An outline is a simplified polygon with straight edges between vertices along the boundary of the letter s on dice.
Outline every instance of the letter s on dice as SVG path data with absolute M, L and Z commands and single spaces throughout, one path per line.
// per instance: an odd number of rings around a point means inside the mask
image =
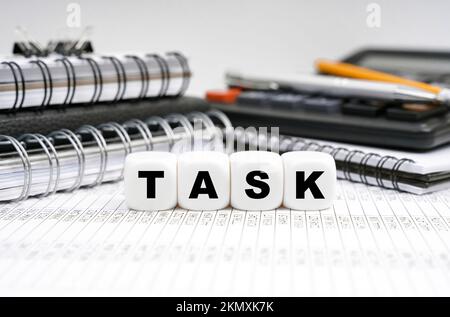
M 215 210 L 224 208 L 230 205 L 234 208 L 244 210 L 266 210 L 278 208 L 282 205 L 287 208 L 299 210 L 319 210 L 329 208 L 333 205 L 336 188 L 336 165 L 332 156 L 322 152 L 299 151 L 290 152 L 280 155 L 272 152 L 258 151 L 247 151 L 234 153 L 229 156 L 218 152 L 199 151 L 182 153 L 178 156 L 168 152 L 142 152 L 129 154 L 126 158 L 124 176 L 125 180 L 125 197 L 128 208 L 138 210 L 161 210 L 172 209 L 178 205 L 183 208 L 193 210 Z

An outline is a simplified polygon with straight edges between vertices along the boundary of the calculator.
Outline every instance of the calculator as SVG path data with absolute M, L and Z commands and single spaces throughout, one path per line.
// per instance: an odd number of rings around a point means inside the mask
M 210 100 L 213 107 L 226 113 L 234 125 L 244 127 L 252 126 L 279 127 L 281 134 L 381 147 L 415 151 L 424 151 L 436 148 L 450 142 L 450 113 L 446 106 L 422 103 L 403 102 L 389 102 L 377 100 L 350 98 L 338 98 L 315 94 L 307 94 L 290 91 L 268 90 L 240 90 L 232 89 L 236 95 L 232 103 Z M 362 66 L 368 66 L 423 81 L 447 83 L 448 74 L 447 69 L 450 64 L 450 53 L 438 52 L 405 51 L 371 49 L 357 52 L 343 60 Z M 447 67 L 435 67 L 437 62 L 446 63 Z M 394 65 L 401 65 L 401 69 L 396 69 Z M 411 63 L 419 60 L 423 63 Z M 420 69 L 413 67 L 420 64 Z
M 378 48 L 374 47 L 356 51 L 342 60 L 343 62 L 352 64 L 408 78 L 413 80 L 436 84 L 441 86 L 450 87 L 450 52 L 446 51 L 416 50 L 394 49 Z

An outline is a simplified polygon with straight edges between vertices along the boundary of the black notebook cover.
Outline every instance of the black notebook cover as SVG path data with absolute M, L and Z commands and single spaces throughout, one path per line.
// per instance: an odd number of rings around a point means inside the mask
M 151 116 L 160 116 L 172 113 L 185 113 L 195 111 L 207 111 L 210 107 L 203 99 L 191 97 L 179 97 L 177 98 L 166 98 L 158 100 L 151 100 L 147 99 L 136 101 L 130 101 L 114 103 L 104 103 L 86 107 L 82 105 L 71 105 L 64 108 L 46 108 L 45 111 L 33 110 L 26 110 L 15 113 L 0 113 L 0 134 L 8 135 L 16 137 L 26 133 L 39 133 L 44 135 L 56 130 L 64 128 L 72 130 L 76 129 L 84 125 L 97 125 L 111 121 L 118 122 L 123 122 L 130 119 L 145 119 Z

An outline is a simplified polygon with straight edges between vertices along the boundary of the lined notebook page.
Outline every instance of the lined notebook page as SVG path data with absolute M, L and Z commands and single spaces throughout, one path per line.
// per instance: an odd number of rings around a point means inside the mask
M 203 212 L 178 209 L 167 211 L 140 212 L 127 209 L 124 204 L 123 183 L 109 184 L 70 193 L 62 193 L 46 198 L 32 198 L 22 202 L 0 205 L 0 295 L 159 295 L 202 296 L 343 295 L 403 295 L 450 295 L 450 191 L 418 196 L 340 181 L 338 197 L 332 209 L 308 212 L 285 209 L 248 212 L 230 209 Z

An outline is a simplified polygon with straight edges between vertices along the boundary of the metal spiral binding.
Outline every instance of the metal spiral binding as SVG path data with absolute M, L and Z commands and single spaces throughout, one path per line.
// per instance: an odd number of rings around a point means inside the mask
M 167 116 L 166 116 L 165 120 L 168 122 L 178 122 L 183 128 L 186 133 L 187 133 L 190 147 L 190 149 L 193 149 L 194 143 L 194 129 L 192 125 L 188 119 L 184 115 L 176 114 L 172 114 Z
M 391 175 L 391 179 L 392 185 L 394 189 L 400 190 L 398 182 L 398 173 L 401 166 L 405 163 L 414 163 L 414 161 L 410 159 L 404 158 L 397 160 L 392 169 Z
M 139 131 L 143 138 L 146 144 L 146 150 L 149 151 L 153 150 L 153 145 L 152 134 L 150 130 L 146 124 L 142 121 L 138 119 L 133 119 L 124 123 L 123 126 L 125 129 L 129 127 L 135 127 Z
M 365 184 L 371 185 L 367 178 L 366 169 L 371 158 L 376 157 L 377 159 L 377 163 L 374 168 L 374 177 L 377 185 L 384 188 L 391 188 L 384 183 L 385 181 L 382 176 L 382 171 L 385 164 L 390 160 L 394 160 L 395 162 L 391 170 L 390 177 L 393 189 L 401 190 L 400 189 L 397 182 L 397 173 L 402 164 L 408 161 L 413 162 L 412 160 L 406 159 L 398 159 L 392 156 L 382 156 L 378 154 L 370 152 L 365 154 L 361 152 L 361 154 L 364 154 L 360 161 L 358 165 L 360 181 Z
M 43 78 L 44 86 L 44 95 L 43 100 L 41 106 L 42 108 L 46 104 L 47 94 L 47 77 L 44 71 L 43 67 L 40 62 L 36 60 L 37 61 L 30 61 L 30 63 L 35 64 L 38 66 L 41 72 Z
M 351 181 L 358 181 L 352 178 L 352 173 L 350 169 L 353 159 L 357 154 L 362 155 L 361 161 L 357 164 L 357 172 L 360 182 L 369 185 L 371 185 L 367 178 L 366 168 L 367 168 L 369 160 L 374 157 L 379 157 L 375 169 L 374 177 L 378 186 L 385 188 L 392 188 L 386 185 L 382 175 L 382 171 L 385 164 L 390 160 L 396 160 L 390 172 L 390 180 L 393 188 L 397 190 L 401 190 L 398 183 L 398 173 L 401 166 L 406 162 L 413 163 L 415 162 L 413 160 L 404 158 L 402 159 L 398 159 L 392 156 L 381 156 L 375 153 L 369 152 L 370 153 L 365 153 L 359 150 L 350 150 L 341 146 L 336 148 L 330 145 L 322 145 L 316 150 L 322 152 L 326 149 L 331 149 L 330 153 L 337 161 L 337 155 L 341 152 L 346 152 L 345 156 L 343 160 L 342 171 L 344 179 Z M 302 148 L 302 150 L 311 148 L 311 144 L 317 145 L 317 142 L 309 142 L 307 146 Z
M 103 76 L 100 68 L 97 62 L 93 58 L 87 57 L 79 57 L 80 60 L 83 60 L 87 62 L 90 66 L 93 73 L 94 79 L 94 90 L 93 95 L 90 102 L 91 104 L 98 103 L 101 97 L 103 89 Z M 98 90 L 98 95 L 97 93 Z
M 17 78 L 17 76 L 12 63 L 10 62 L 2 62 L 2 64 L 7 65 L 10 69 L 12 73 L 14 79 L 15 87 L 15 100 L 11 108 L 11 110 L 15 110 L 15 108 L 17 104 L 19 96 L 19 84 Z
M 51 74 L 49 69 L 46 63 L 40 59 L 36 59 L 36 60 L 29 61 L 29 63 L 34 64 L 36 64 L 39 68 L 42 74 L 44 85 L 44 95 L 41 107 L 45 107 L 49 105 L 51 101 L 53 92 L 53 82 Z M 48 95 L 48 101 L 47 98 L 47 93 Z
M 328 153 L 337 161 L 342 162 L 341 172 L 344 179 L 355 182 L 360 182 L 369 185 L 375 185 L 367 180 L 367 168 L 371 159 L 377 157 L 377 163 L 374 167 L 374 178 L 378 186 L 385 188 L 392 188 L 401 191 L 398 181 L 398 174 L 402 165 L 406 163 L 414 163 L 413 160 L 405 158 L 399 159 L 392 156 L 382 156 L 373 152 L 366 153 L 359 150 L 350 150 L 344 147 L 336 147 L 326 144 L 321 145 L 317 142 L 311 141 L 296 137 L 280 137 L 279 142 L 281 152 L 298 151 L 305 151 L 310 150 Z M 383 179 L 383 170 L 386 163 L 391 160 L 395 161 L 389 173 L 391 185 L 386 184 L 386 179 Z M 247 133 L 243 136 L 235 136 L 240 140 L 242 139 L 251 143 L 250 139 L 254 137 L 252 133 Z M 362 156 L 358 163 L 354 163 L 354 159 L 357 154 Z M 356 164 L 356 172 L 352 172 L 351 167 L 352 164 Z M 343 159 L 339 161 L 338 156 L 340 153 L 344 153 Z M 351 175 L 356 173 L 359 177 L 359 181 Z
M 61 129 L 50 134 L 48 138 L 53 138 L 59 135 L 64 136 L 72 145 L 76 152 L 78 160 L 78 178 L 76 178 L 74 184 L 66 191 L 72 191 L 79 188 L 81 186 L 84 175 L 85 167 L 85 155 L 83 146 L 80 141 L 77 135 L 76 135 L 71 131 L 67 129 Z
M 191 140 L 194 136 L 194 129 L 191 123 L 187 118 L 186 116 L 179 114 L 173 114 L 166 116 L 166 118 L 165 119 L 169 122 L 177 122 L 183 127 L 185 131 L 189 136 L 189 137 Z
M 294 151 L 295 149 L 300 150 L 305 147 L 306 141 L 302 139 L 290 138 L 292 142 L 288 146 L 287 151 Z
M 303 151 L 307 151 L 313 148 L 314 147 L 320 148 L 320 145 L 316 142 L 306 142 L 302 148 L 300 149 Z
M 280 151 L 284 153 L 285 152 L 289 151 L 289 149 L 292 149 L 293 145 L 294 147 L 295 142 L 293 138 L 289 138 L 289 137 L 287 138 L 283 138 L 280 142 L 279 147 Z
M 47 75 L 49 83 L 49 91 L 48 95 L 49 95 L 48 99 L 45 105 L 46 106 L 50 105 L 53 95 L 53 79 L 49 68 L 47 64 L 47 63 L 42 60 L 37 60 L 37 62 L 41 64 Z
M 381 156 L 375 153 L 369 152 L 370 153 L 366 153 L 361 159 L 359 164 L 360 178 L 361 182 L 368 185 L 370 184 L 367 178 L 366 168 L 368 165 L 369 160 L 373 157 L 377 157 L 381 158 Z
M 35 195 L 44 196 L 52 194 L 60 190 L 59 185 L 61 181 L 61 158 L 54 144 L 57 138 L 62 137 L 71 145 L 77 158 L 78 172 L 73 184 L 64 191 L 72 191 L 82 186 L 90 187 L 98 185 L 104 181 L 108 166 L 108 154 L 107 141 L 102 133 L 106 130 L 113 131 L 117 136 L 123 145 L 125 156 L 132 152 L 131 137 L 126 129 L 135 128 L 140 133 L 140 139 L 145 140 L 145 150 L 153 150 L 153 137 L 148 125 L 157 124 L 164 133 L 165 138 L 171 150 L 175 141 L 175 133 L 168 122 L 174 122 L 181 126 L 186 134 L 185 138 L 193 140 L 194 136 L 194 129 L 188 118 L 205 120 L 204 125 L 205 129 L 211 131 L 215 126 L 209 116 L 201 113 L 194 113 L 189 116 L 174 114 L 162 118 L 157 116 L 150 117 L 145 122 L 137 119 L 130 120 L 121 125 L 114 122 L 102 124 L 96 127 L 88 125 L 83 126 L 74 132 L 67 129 L 55 131 L 46 136 L 39 134 L 24 134 L 18 139 L 8 136 L 0 136 L 0 140 L 6 140 L 13 146 L 22 163 L 24 172 L 24 180 L 21 193 L 13 200 L 23 200 L 29 196 L 32 184 L 32 170 L 30 158 L 25 146 L 32 140 L 36 142 L 45 154 L 49 167 L 49 173 L 47 185 L 43 193 Z M 84 135 L 90 135 L 95 142 L 100 158 L 100 162 L 95 180 L 89 184 L 83 183 L 86 166 L 86 153 L 82 141 Z M 227 117 L 218 111 L 213 111 L 207 114 L 219 119 L 226 128 L 232 127 Z M 123 178 L 123 168 L 120 174 L 115 180 Z M 215 129 L 216 133 L 221 129 Z
M 167 121 L 162 118 L 157 116 L 153 116 L 146 120 L 146 123 L 150 125 L 155 124 L 159 125 L 164 131 L 166 136 L 167 138 L 168 136 L 168 141 L 170 148 L 171 151 L 173 147 L 175 142 L 175 136 L 173 131 Z
M 75 132 L 78 134 L 85 132 L 91 134 L 98 145 L 100 152 L 100 162 L 99 171 L 96 180 L 91 184 L 85 186 L 91 187 L 102 183 L 106 169 L 108 160 L 108 156 L 106 140 L 104 138 L 100 130 L 90 125 L 84 125 Z
M 162 57 L 157 54 L 147 54 L 146 57 L 153 58 L 159 66 L 161 75 L 161 87 L 159 92 L 158 97 L 162 97 L 166 95 L 169 87 L 170 81 L 170 74 L 167 63 Z
M 16 98 L 11 110 L 16 110 L 16 107 L 17 103 L 18 103 L 18 107 L 17 109 L 21 109 L 24 103 L 26 93 L 25 84 L 25 80 L 22 69 L 18 64 L 18 63 L 11 61 L 7 62 L 2 62 L 2 64 L 4 64 L 8 66 L 11 70 L 12 71 L 15 82 L 16 94 Z M 15 68 L 20 76 L 20 79 L 22 91 L 22 97 L 20 102 L 18 102 L 18 98 L 19 93 L 18 80 L 15 70 Z
M 21 192 L 17 198 L 13 199 L 13 201 L 17 201 L 25 199 L 29 196 L 30 191 L 32 182 L 32 178 L 31 163 L 28 154 L 20 142 L 14 138 L 9 136 L 4 135 L 0 135 L 0 140 L 6 140 L 10 142 L 13 146 L 18 154 L 22 162 L 24 170 L 24 185 Z
M 121 94 L 119 98 L 119 100 L 121 100 L 123 99 L 126 92 L 127 86 L 127 81 L 126 72 L 122 62 L 117 58 L 116 57 L 112 57 L 113 60 L 115 60 L 119 67 L 120 71 L 121 71 L 123 88 Z
M 33 139 L 38 142 L 38 143 L 44 151 L 48 159 L 49 167 L 49 179 L 47 187 L 45 191 L 41 196 L 46 196 L 50 194 L 50 192 L 55 193 L 59 182 L 60 171 L 60 167 L 59 158 L 55 148 L 48 138 L 40 134 L 25 134 L 19 137 L 19 141 L 23 141 L 26 142 L 29 138 Z M 53 181 L 53 174 L 54 170 L 53 161 L 55 161 L 56 167 L 56 178 L 53 186 L 53 190 L 51 190 L 52 185 Z
M 117 76 L 117 80 L 118 88 L 115 96 L 112 102 L 117 102 L 120 100 L 122 100 L 126 92 L 126 87 L 127 83 L 126 74 L 124 67 L 122 63 L 117 57 L 111 56 L 105 56 L 102 58 L 109 60 L 113 66 L 116 72 Z
M 71 91 L 71 84 L 72 84 L 71 80 L 72 78 L 70 72 L 69 67 L 63 59 L 56 59 L 55 62 L 59 61 L 60 62 L 63 64 L 67 77 L 67 91 L 65 99 L 64 97 L 63 105 L 66 105 L 70 95 Z
M 130 137 L 128 133 L 124 127 L 119 124 L 115 122 L 109 122 L 111 123 L 107 123 L 99 125 L 98 128 L 99 130 L 106 129 L 110 128 L 109 129 L 115 131 L 122 143 L 124 148 L 125 156 L 131 153 L 132 152 L 131 141 Z M 122 169 L 120 174 L 118 178 L 115 180 L 119 180 L 123 178 L 123 176 L 124 170 Z
M 227 137 L 230 132 L 234 131 L 233 126 L 231 122 L 227 116 L 224 113 L 217 110 L 211 110 L 207 112 L 206 113 L 212 121 L 212 119 L 217 119 L 222 127 L 221 131 L 225 133 L 225 137 Z M 226 154 L 227 153 L 231 153 L 233 149 L 234 145 L 230 142 L 225 144 L 226 148 L 224 149 Z M 217 137 L 221 137 L 218 134 Z M 224 136 L 222 135 L 221 135 L 222 139 Z M 219 133 L 219 131 L 216 132 Z
M 189 85 L 190 79 L 190 73 L 191 73 L 187 60 L 185 56 L 178 52 L 170 52 L 166 55 L 175 57 L 180 64 L 180 65 L 182 69 L 182 79 L 183 81 L 180 89 L 176 96 L 180 96 L 184 94 L 187 89 Z
M 332 152 L 334 148 L 332 146 L 325 144 L 323 145 L 321 145 L 318 149 L 318 151 L 326 153 L 330 153 Z M 325 149 L 330 149 L 330 152 L 325 151 Z
M 389 188 L 389 187 L 385 185 L 382 176 L 382 171 L 384 164 L 390 160 L 399 160 L 392 156 L 382 156 L 380 160 L 378 161 L 376 166 L 375 169 L 375 177 L 377 184 L 381 187 L 385 188 Z
M 140 99 L 142 99 L 146 97 L 148 93 L 150 80 L 149 72 L 147 66 L 143 60 L 143 59 L 135 55 L 127 55 L 124 57 L 133 59 L 136 63 L 139 69 L 141 77 L 141 82 L 142 84 L 140 93 L 138 97 Z
M 76 84 L 77 80 L 75 70 L 73 64 L 67 57 L 63 57 L 63 58 L 56 59 L 55 61 L 60 61 L 64 66 L 67 76 L 68 83 L 67 86 L 67 93 L 65 98 L 62 105 L 71 104 L 74 98 L 76 90 Z
M 215 135 L 216 133 L 215 128 L 216 128 L 214 124 L 210 118 L 204 113 L 200 112 L 191 112 L 191 113 L 187 115 L 187 117 L 192 119 L 193 121 L 198 120 L 203 124 L 211 135 Z
M 217 118 L 224 124 L 228 126 L 229 123 L 225 122 L 221 121 L 224 120 L 218 114 L 213 112 L 208 115 L 204 113 L 200 112 L 193 112 L 189 114 L 186 116 L 195 122 L 195 120 L 200 120 L 205 127 L 206 131 L 208 132 L 207 135 L 208 139 L 206 139 L 209 142 L 216 140 L 223 141 L 223 136 L 221 131 L 216 128 L 216 126 L 212 120 L 210 116 L 216 117 Z M 202 139 L 202 143 L 205 140 L 205 139 Z
M 342 147 L 337 147 L 336 149 L 335 147 L 333 151 L 331 151 L 330 155 L 332 155 L 336 162 L 337 161 L 337 155 L 342 151 L 348 154 L 346 154 L 347 156 L 350 151 L 346 148 Z M 347 164 L 343 164 L 342 169 L 343 175 L 345 180 L 346 178 L 347 180 L 347 174 L 346 170 L 347 168 Z
M 207 114 L 211 119 L 211 117 L 216 118 L 222 123 L 224 129 L 227 130 L 232 129 L 233 127 L 232 123 L 224 113 L 217 110 L 212 110 L 207 112 Z
M 49 138 L 40 134 L 34 134 L 39 138 L 41 138 L 51 151 L 56 167 L 56 176 L 52 190 L 47 193 L 49 194 L 54 194 L 57 190 L 60 179 L 60 159 L 58 153 Z
M 27 107 L 39 107 L 43 109 L 48 106 L 62 106 L 74 103 L 99 103 L 104 97 L 106 79 L 100 58 L 105 59 L 107 64 L 113 68 L 113 82 L 114 80 L 114 69 L 117 80 L 117 90 L 111 98 L 113 103 L 129 98 L 142 99 L 149 96 L 153 70 L 160 73 L 160 86 L 159 91 L 151 92 L 153 98 L 170 97 L 179 97 L 187 91 L 190 81 L 191 72 L 188 61 L 185 56 L 177 52 L 170 52 L 163 56 L 156 54 L 150 54 L 140 57 L 136 55 L 123 55 L 123 57 L 107 56 L 96 57 L 86 56 L 61 56 L 50 60 L 33 57 L 25 62 L 7 61 L 0 61 L 12 74 L 11 83 L 14 87 L 8 87 L 14 95 L 11 102 L 10 111 L 18 111 L 26 104 Z M 76 72 L 79 66 L 86 66 L 92 70 L 92 75 L 89 71 L 89 85 L 93 86 L 92 96 L 80 99 L 75 97 L 77 88 L 81 84 Z M 42 100 L 32 100 L 28 103 L 27 87 L 26 83 L 36 81 L 29 77 L 28 69 L 30 69 L 28 64 L 32 64 L 31 69 L 37 70 L 41 75 L 37 81 L 41 86 L 43 93 Z M 131 77 L 127 68 L 126 67 L 130 58 L 136 63 L 137 69 L 133 68 L 134 72 L 140 72 L 136 80 L 142 82 L 138 95 L 128 96 L 127 91 L 127 85 Z M 180 77 L 180 86 L 174 87 L 170 84 L 173 79 Z M 60 70 L 57 79 L 53 66 Z M 59 87 L 67 88 L 66 92 L 62 91 Z M 76 63 L 80 60 L 86 63 Z M 155 75 L 158 80 L 159 75 Z
M 352 161 L 353 157 L 357 154 L 365 154 L 361 151 L 357 150 L 353 150 L 348 152 L 344 159 L 344 165 L 345 167 L 344 172 L 344 176 L 347 180 L 352 181 L 353 181 L 351 174 L 350 168 Z M 359 164 L 358 167 L 359 169 Z M 359 173 L 359 170 L 358 171 Z

